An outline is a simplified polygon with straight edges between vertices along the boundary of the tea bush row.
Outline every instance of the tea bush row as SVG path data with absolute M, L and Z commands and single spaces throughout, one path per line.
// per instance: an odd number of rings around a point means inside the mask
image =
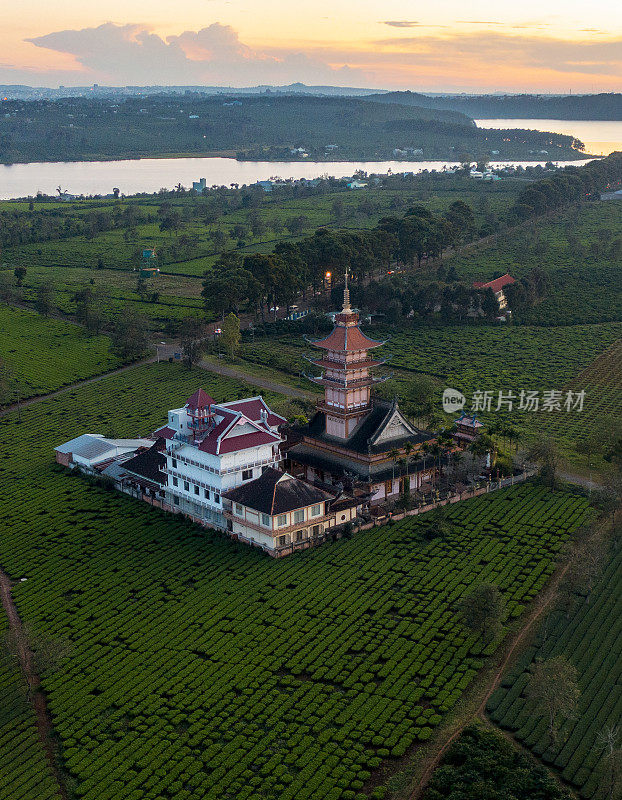
M 603 798 L 607 796 L 607 768 L 603 762 L 604 744 L 598 737 L 608 726 L 616 727 L 622 718 L 622 552 L 616 552 L 609 562 L 590 598 L 576 596 L 570 615 L 560 609 L 543 629 L 538 640 L 512 672 L 504 677 L 500 688 L 491 698 L 488 707 L 491 717 L 503 727 L 512 730 L 517 738 L 545 761 L 559 770 L 563 778 L 586 798 Z M 525 698 L 524 694 L 534 662 L 564 654 L 578 670 L 580 691 L 579 708 L 574 718 L 564 720 L 555 743 L 550 742 L 545 721 L 535 713 Z
M 6 306 L 0 306 L 0 359 L 9 371 L 9 400 L 16 400 L 19 394 L 21 399 L 50 392 L 70 383 L 113 369 L 123 362 L 109 353 L 110 340 L 105 336 L 87 337 L 81 328 L 75 325 L 44 317 L 36 313 Z
M 0 499 L 6 529 L 0 541 L 0 561 L 14 577 L 27 577 L 14 591 L 19 610 L 33 629 L 68 644 L 69 654 L 58 669 L 43 675 L 54 725 L 62 743 L 63 760 L 80 798 L 149 800 L 187 797 L 286 800 L 352 800 L 384 759 L 400 757 L 417 742 L 426 742 L 492 651 L 457 620 L 456 603 L 467 590 L 484 580 L 498 583 L 506 600 L 506 622 L 517 616 L 548 579 L 567 536 L 589 513 L 584 498 L 525 485 L 453 506 L 448 512 L 457 525 L 447 539 L 424 540 L 425 518 L 406 520 L 279 561 L 123 496 L 94 487 L 51 463 L 53 445 L 83 431 L 115 427 L 118 436 L 148 432 L 160 423 L 167 408 L 177 405 L 197 386 L 197 376 L 214 397 L 234 397 L 246 388 L 224 378 L 209 381 L 172 364 L 137 368 L 24 410 L 20 424 L 12 416 L 0 422 L 1 478 L 10 480 L 20 509 L 7 496 Z

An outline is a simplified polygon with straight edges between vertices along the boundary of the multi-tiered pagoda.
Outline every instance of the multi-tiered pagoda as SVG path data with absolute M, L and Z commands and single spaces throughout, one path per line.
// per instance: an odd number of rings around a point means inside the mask
M 375 377 L 371 371 L 386 362 L 369 354 L 386 343 L 371 339 L 360 330 L 359 314 L 351 305 L 346 274 L 343 309 L 335 317 L 335 327 L 329 336 L 309 343 L 323 351 L 322 356 L 308 359 L 321 370 L 321 375 L 309 378 L 324 387 L 324 397 L 318 401 L 316 414 L 302 432 L 302 440 L 286 452 L 290 467 L 296 474 L 312 482 L 332 484 L 340 483 L 349 488 L 356 486 L 370 494 L 373 502 L 380 502 L 391 497 L 396 498 L 402 491 L 419 489 L 422 482 L 430 478 L 431 459 L 425 459 L 419 451 L 424 443 L 433 441 L 433 435 L 415 428 L 402 414 L 396 400 L 392 403 L 373 398 L 372 387 L 387 378 Z M 396 466 L 399 457 L 408 458 L 406 468 Z
M 358 313 L 351 309 L 347 273 L 344 293 L 344 305 L 342 311 L 335 316 L 335 327 L 329 336 L 311 343 L 325 351 L 320 357 L 308 359 L 323 371 L 318 377 L 309 376 L 310 380 L 325 387 L 323 400 L 318 403 L 318 410 L 324 413 L 326 434 L 346 441 L 372 409 L 371 392 L 373 385 L 387 379 L 374 377 L 369 370 L 384 364 L 385 360 L 377 360 L 369 356 L 369 351 L 382 346 L 385 342 L 370 339 L 360 331 Z

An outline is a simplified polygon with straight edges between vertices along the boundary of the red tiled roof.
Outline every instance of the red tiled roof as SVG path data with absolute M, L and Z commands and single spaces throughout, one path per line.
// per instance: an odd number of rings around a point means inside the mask
M 214 399 L 201 388 L 200 388 L 187 400 L 186 407 L 193 410 L 207 408 L 215 403 Z
M 259 422 L 261 418 L 261 411 L 265 409 L 268 413 L 268 426 L 276 426 L 286 422 L 286 419 L 270 410 L 261 397 L 256 397 L 235 401 L 233 401 L 222 404 L 225 408 L 239 412 L 249 419 L 254 422 Z
M 495 293 L 500 291 L 504 286 L 515 283 L 515 279 L 510 276 L 508 272 L 504 275 L 489 282 L 473 282 L 473 288 L 478 289 L 486 289 L 490 288 Z
M 174 438 L 175 432 L 173 429 L 168 426 L 164 426 L 164 427 L 156 431 L 152 434 L 152 438 L 157 438 L 161 437 L 165 439 L 170 439 Z
M 223 417 L 209 433 L 205 438 L 198 446 L 200 450 L 214 454 L 218 452 L 217 448 L 218 444 L 218 437 L 225 433 L 229 429 L 237 418 L 235 414 L 224 409 L 219 409 L 218 415 Z
M 372 349 L 383 345 L 384 342 L 373 340 L 364 335 L 358 327 L 352 327 L 336 326 L 331 333 L 323 339 L 311 342 L 314 346 L 330 350 L 341 351 L 360 351 Z
M 199 450 L 215 455 L 227 453 L 280 441 L 279 436 L 266 430 L 236 410 L 218 406 L 215 410 L 216 417 L 223 417 L 198 445 Z M 251 425 L 255 430 L 249 433 L 234 435 L 234 429 L 238 423 Z
M 222 454 L 236 451 L 272 443 L 277 443 L 281 438 L 267 431 L 258 431 L 252 433 L 231 437 L 224 437 L 220 443 L 219 453 Z
M 280 437 L 274 434 L 264 430 L 257 430 L 250 433 L 227 437 L 226 432 L 219 441 L 218 425 L 198 446 L 199 450 L 215 455 L 228 453 L 272 443 L 276 443 L 280 441 Z

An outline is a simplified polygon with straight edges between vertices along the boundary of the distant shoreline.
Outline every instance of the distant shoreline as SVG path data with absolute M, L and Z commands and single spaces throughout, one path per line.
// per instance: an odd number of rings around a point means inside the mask
M 431 159 L 423 157 L 394 159 L 377 157 L 353 158 L 348 157 L 332 158 L 313 157 L 308 159 L 291 157 L 284 162 L 283 158 L 271 157 L 267 155 L 263 158 L 244 158 L 229 152 L 212 151 L 203 153 L 161 153 L 134 155 L 128 154 L 113 156 L 104 155 L 60 160 L 45 160 L 0 162 L 0 166 L 9 168 L 13 166 L 44 164 L 72 164 L 154 160 L 226 158 L 236 162 L 248 164 L 257 163 L 294 163 L 298 164 L 313 163 L 349 163 L 356 164 L 362 161 L 381 164 L 391 160 L 406 164 L 420 164 L 432 161 L 440 163 L 447 162 L 459 162 L 460 159 L 453 157 Z M 487 161 L 514 163 L 521 162 L 537 164 L 546 160 L 555 161 L 589 160 L 602 158 L 605 156 L 568 150 L 560 154 L 551 153 L 545 158 L 513 156 L 504 157 L 497 155 L 490 157 Z M 484 160 L 474 158 L 473 162 Z

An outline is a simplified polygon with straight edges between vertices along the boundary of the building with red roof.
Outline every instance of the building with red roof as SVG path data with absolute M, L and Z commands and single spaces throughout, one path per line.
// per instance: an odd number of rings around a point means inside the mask
M 309 343 L 323 351 L 321 356 L 308 359 L 322 372 L 308 378 L 324 388 L 324 396 L 318 401 L 316 414 L 300 433 L 299 441 L 287 448 L 287 464 L 294 475 L 319 484 L 341 486 L 362 491 L 375 503 L 400 496 L 400 492 L 420 489 L 423 483 L 431 478 L 434 468 L 431 460 L 417 455 L 426 443 L 431 444 L 435 435 L 418 429 L 407 420 L 400 410 L 397 401 L 387 402 L 373 396 L 373 387 L 386 378 L 375 376 L 371 370 L 385 363 L 383 359 L 374 357 L 369 353 L 386 343 L 372 339 L 360 331 L 358 311 L 351 309 L 347 275 L 342 310 L 335 317 L 335 327 L 328 336 Z M 396 468 L 396 455 L 409 458 L 408 469 Z
M 168 411 L 168 423 L 153 434 L 166 440 L 165 492 L 167 505 L 172 510 L 186 514 L 199 523 L 226 530 L 221 497 L 224 492 L 257 478 L 266 467 L 276 467 L 280 460 L 280 446 L 282 439 L 278 429 L 286 420 L 272 411 L 260 396 L 219 404 L 202 389 L 198 389 L 181 408 Z
M 493 280 L 486 282 L 473 282 L 473 288 L 478 290 L 485 291 L 488 289 L 492 290 L 497 300 L 500 311 L 507 311 L 507 300 L 504 294 L 503 290 L 505 286 L 516 283 L 515 279 L 507 273 L 502 276 Z

